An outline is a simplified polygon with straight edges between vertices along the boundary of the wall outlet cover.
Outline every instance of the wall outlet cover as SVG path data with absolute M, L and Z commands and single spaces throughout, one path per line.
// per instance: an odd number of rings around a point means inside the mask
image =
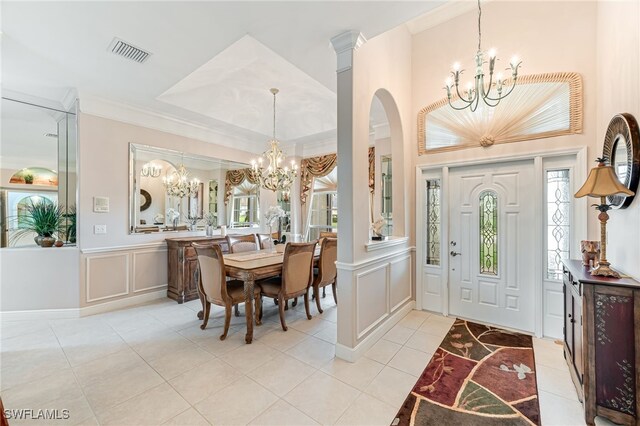
M 107 233 L 106 229 L 106 225 L 94 225 L 94 234 L 105 234 Z

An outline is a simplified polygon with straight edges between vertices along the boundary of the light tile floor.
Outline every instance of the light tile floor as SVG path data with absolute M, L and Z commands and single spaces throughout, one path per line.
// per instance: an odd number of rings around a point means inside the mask
M 223 309 L 214 307 L 207 331 L 201 331 L 195 313 L 200 308 L 199 301 L 179 305 L 172 301 L 164 300 L 116 312 L 69 320 L 3 322 L 1 328 L 1 394 L 6 409 L 29 408 L 69 409 L 71 418 L 54 424 L 92 425 L 99 424 L 129 425 L 138 424 L 206 425 L 211 424 L 302 425 L 330 424 L 351 425 L 388 425 L 454 320 L 422 311 L 412 311 L 354 364 L 335 358 L 337 312 L 330 295 L 324 301 L 325 312 L 320 316 L 312 303 L 313 320 L 306 320 L 302 303 L 287 312 L 288 332 L 281 331 L 276 308 L 271 301 L 266 301 L 264 324 L 256 328 L 253 345 L 244 345 L 244 316 L 233 318 L 230 334 L 224 342 L 219 340 L 222 328 Z M 543 425 L 584 425 L 582 412 L 559 346 L 552 341 L 535 339 L 536 365 Z M 25 423 L 13 420 L 12 426 Z

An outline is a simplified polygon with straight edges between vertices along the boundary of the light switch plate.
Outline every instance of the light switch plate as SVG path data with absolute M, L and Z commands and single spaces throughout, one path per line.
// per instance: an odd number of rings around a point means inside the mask
M 94 234 L 107 234 L 106 225 L 94 225 Z
M 109 211 L 109 198 L 104 196 L 95 196 L 93 199 L 93 211 L 97 213 L 108 213 Z

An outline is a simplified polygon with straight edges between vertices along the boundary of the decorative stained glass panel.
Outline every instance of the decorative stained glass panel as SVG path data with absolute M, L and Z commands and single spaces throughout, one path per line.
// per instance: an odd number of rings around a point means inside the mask
M 485 274 L 494 275 L 498 275 L 498 199 L 497 194 L 493 191 L 483 191 L 479 197 L 479 221 L 480 243 L 480 273 Z
M 570 228 L 571 208 L 570 176 L 569 169 L 564 169 L 560 170 L 553 170 L 547 171 L 546 179 L 547 193 L 547 272 L 547 279 L 562 280 L 562 259 L 569 259 L 570 251 Z
M 426 257 L 426 263 L 429 265 L 440 265 L 440 255 L 441 215 L 440 211 L 441 189 L 439 179 L 431 179 L 426 181 L 427 226 Z

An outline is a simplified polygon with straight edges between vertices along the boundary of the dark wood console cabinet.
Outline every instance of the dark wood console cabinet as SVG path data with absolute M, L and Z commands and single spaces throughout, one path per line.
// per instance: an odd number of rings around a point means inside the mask
M 640 282 L 627 278 L 617 279 L 591 276 L 588 268 L 584 267 L 579 260 L 565 260 L 564 265 L 564 295 L 565 299 L 564 338 L 564 355 L 580 398 L 583 402 L 587 424 L 593 425 L 595 416 L 601 416 L 619 424 L 640 426 Z
M 168 248 L 168 285 L 167 296 L 179 303 L 183 303 L 189 301 L 200 298 L 196 279 L 197 261 L 195 250 L 191 245 L 192 242 L 203 243 L 210 242 L 214 242 L 220 245 L 223 253 L 228 253 L 228 248 L 226 238 L 218 236 L 212 237 L 199 237 L 167 238 L 166 241 Z

